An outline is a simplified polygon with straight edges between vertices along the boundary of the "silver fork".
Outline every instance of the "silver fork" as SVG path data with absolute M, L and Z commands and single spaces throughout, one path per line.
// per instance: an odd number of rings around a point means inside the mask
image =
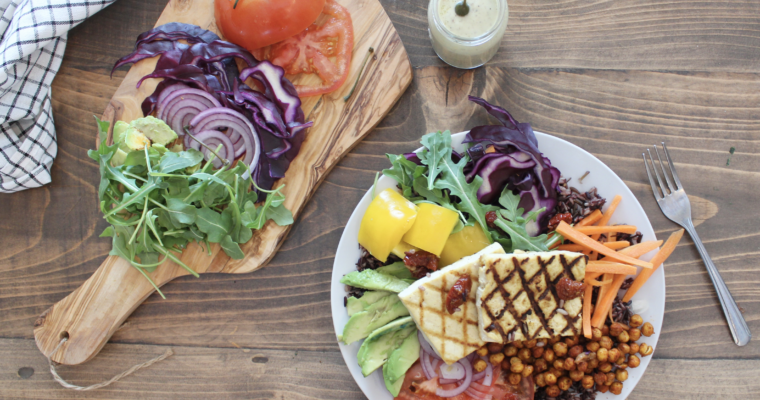
M 691 236 L 707 268 L 708 273 L 715 288 L 730 330 L 736 345 L 743 346 L 751 340 L 751 333 L 741 312 L 706 250 L 694 227 L 692 220 L 690 203 L 676 172 L 674 165 L 664 142 L 662 142 L 663 148 L 669 168 L 672 173 L 673 181 L 669 176 L 656 145 L 654 147 L 659 164 L 666 183 L 662 179 L 650 150 L 648 148 L 649 161 L 646 154 L 642 153 L 644 160 L 648 177 L 655 197 L 659 206 L 666 217 L 683 227 Z M 652 169 L 659 185 L 655 184 L 655 179 L 652 174 Z

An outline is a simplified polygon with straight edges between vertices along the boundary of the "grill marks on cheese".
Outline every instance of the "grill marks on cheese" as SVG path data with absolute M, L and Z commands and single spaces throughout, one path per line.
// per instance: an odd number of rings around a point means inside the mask
M 524 340 L 576 335 L 580 334 L 582 326 L 582 297 L 564 302 L 564 308 L 568 315 L 559 312 L 559 298 L 556 292 L 556 285 L 563 276 L 575 280 L 583 280 L 587 258 L 584 254 L 565 252 L 551 252 L 549 253 L 523 253 L 511 255 L 487 255 L 482 257 L 483 266 L 480 272 L 479 298 L 481 326 L 481 340 L 505 343 L 514 340 Z

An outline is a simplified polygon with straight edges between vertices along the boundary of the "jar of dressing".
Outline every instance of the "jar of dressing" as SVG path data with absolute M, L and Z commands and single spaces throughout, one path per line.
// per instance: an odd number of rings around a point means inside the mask
M 470 69 L 483 65 L 493 57 L 498 50 L 507 26 L 508 14 L 507 0 L 467 0 L 466 4 L 470 10 L 463 16 L 458 15 L 455 8 L 463 0 L 430 0 L 428 11 L 429 32 L 433 48 L 441 60 L 454 67 L 465 69 Z

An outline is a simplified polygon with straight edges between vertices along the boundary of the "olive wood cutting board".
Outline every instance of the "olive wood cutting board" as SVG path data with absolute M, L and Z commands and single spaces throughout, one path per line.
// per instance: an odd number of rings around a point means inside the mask
M 330 169 L 379 123 L 404 92 L 412 80 L 412 70 L 404 47 L 390 20 L 378 0 L 337 0 L 351 12 L 354 31 L 354 50 L 348 79 L 338 91 L 322 96 L 304 98 L 302 107 L 307 119 L 314 121 L 314 126 L 308 130 L 300 153 L 292 163 L 284 178 L 275 185 L 284 183 L 285 205 L 297 216 Z M 34 334 L 38 349 L 57 363 L 71 365 L 83 363 L 94 357 L 126 319 L 154 290 L 148 281 L 126 261 L 116 256 L 108 256 L 98 269 L 76 290 L 44 312 L 35 322 Z M 241 260 L 232 260 L 216 245 L 211 246 L 212 256 L 195 243 L 190 244 L 181 255 L 180 259 L 198 273 L 247 273 L 262 267 L 273 257 L 291 227 L 280 227 L 270 220 L 263 229 L 254 232 L 253 238 L 241 247 L 246 256 Z M 104 112 L 104 120 L 111 121 L 117 119 L 128 121 L 142 117 L 140 103 L 152 92 L 159 81 L 154 79 L 145 82 L 138 90 L 135 86 L 141 77 L 153 71 L 156 59 L 138 62 L 129 71 Z M 191 23 L 216 32 L 213 14 L 213 0 L 171 0 L 157 22 L 156 26 L 171 22 Z M 190 273 L 169 260 L 149 275 L 160 286 L 175 278 Z M 374 56 L 370 58 L 362 72 L 361 65 L 370 47 L 374 48 Z M 347 102 L 343 99 L 358 78 L 358 86 Z M 59 344 L 63 337 L 69 338 L 54 354 L 50 354 Z M 304 83 L 303 78 L 299 77 L 293 81 Z

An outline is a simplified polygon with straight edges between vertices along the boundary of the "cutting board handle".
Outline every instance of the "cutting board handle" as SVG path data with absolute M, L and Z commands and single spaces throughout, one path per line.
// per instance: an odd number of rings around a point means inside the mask
M 142 274 L 120 257 L 108 256 L 92 276 L 77 289 L 39 316 L 34 325 L 34 333 L 36 344 L 42 353 L 58 363 L 68 365 L 75 365 L 83 363 L 95 356 L 133 311 L 150 295 L 154 292 L 154 288 Z M 168 261 L 149 275 L 159 287 L 177 277 L 190 274 L 186 270 L 174 263 Z M 201 269 L 197 272 L 207 272 L 215 257 L 210 256 L 196 245 L 190 245 L 182 254 L 183 261 L 192 257 L 196 257 L 195 267 Z M 50 354 L 59 344 L 63 336 L 68 339 L 54 354 Z M 218 253 L 218 246 L 212 246 L 212 251 Z M 198 263 L 198 259 L 207 259 L 206 263 Z

